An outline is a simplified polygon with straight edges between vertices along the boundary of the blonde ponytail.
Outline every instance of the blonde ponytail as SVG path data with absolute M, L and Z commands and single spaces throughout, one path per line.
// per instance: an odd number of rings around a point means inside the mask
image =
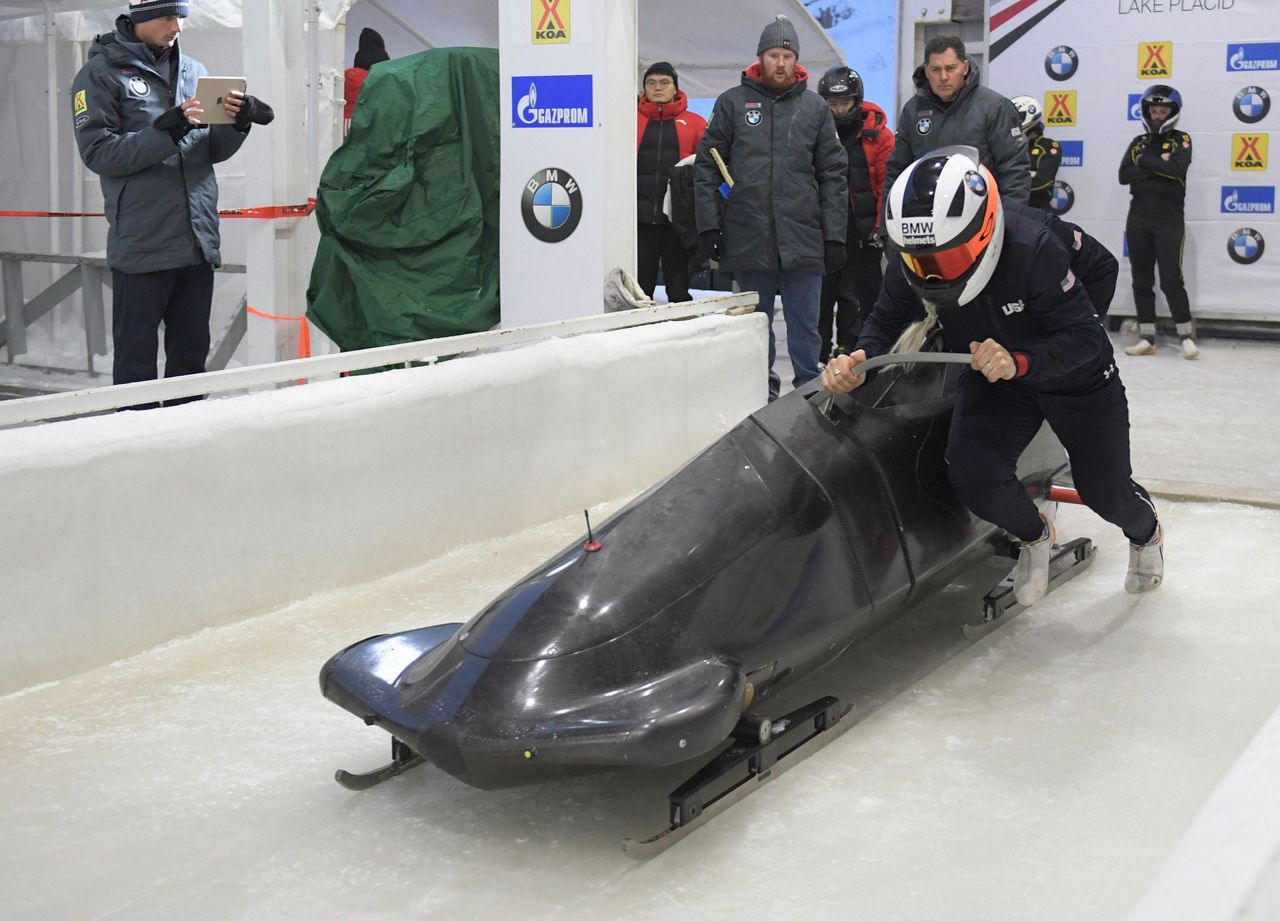
M 938 323 L 937 307 L 935 303 L 925 299 L 923 302 L 927 316 L 923 319 L 915 322 L 905 328 L 893 346 L 891 352 L 896 354 L 905 353 L 912 353 L 920 351 L 928 335 Z

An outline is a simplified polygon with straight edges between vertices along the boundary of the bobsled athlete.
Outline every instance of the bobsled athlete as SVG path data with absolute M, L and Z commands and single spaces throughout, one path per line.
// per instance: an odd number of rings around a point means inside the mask
M 1048 423 L 1068 453 L 1074 484 L 1083 502 L 1106 520 L 1120 527 L 1132 545 L 1124 588 L 1133 594 L 1157 588 L 1163 578 L 1162 529 L 1147 491 L 1131 479 L 1128 407 L 1109 338 L 1070 265 L 1069 250 L 1044 223 L 1019 209 L 1002 207 L 997 183 L 971 147 L 947 147 L 912 162 L 892 186 L 886 208 L 887 235 L 894 250 L 881 292 L 852 354 L 835 358 L 823 369 L 822 384 L 831 393 L 850 392 L 864 381 L 856 365 L 891 350 L 916 351 L 934 325 L 940 325 L 947 350 L 971 354 L 971 369 L 959 382 L 946 454 L 949 476 L 959 499 L 975 513 L 1023 541 L 1015 573 L 1015 597 L 1020 604 L 1032 604 L 1046 594 L 1054 533 L 1052 503 L 1043 515 L 1018 483 L 1015 463 L 1044 420 Z

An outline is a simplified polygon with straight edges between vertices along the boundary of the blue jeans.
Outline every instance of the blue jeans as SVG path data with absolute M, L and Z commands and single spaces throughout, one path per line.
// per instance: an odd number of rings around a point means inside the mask
M 773 369 L 776 353 L 776 344 L 772 325 L 774 314 L 775 294 L 781 293 L 787 332 L 788 350 L 794 373 L 793 386 L 799 387 L 820 375 L 819 352 L 821 343 L 818 327 L 822 278 L 821 274 L 782 269 L 769 271 L 741 271 L 733 273 L 740 291 L 756 291 L 759 295 L 758 311 L 766 313 L 769 319 L 769 393 L 771 401 L 779 395 L 780 379 Z

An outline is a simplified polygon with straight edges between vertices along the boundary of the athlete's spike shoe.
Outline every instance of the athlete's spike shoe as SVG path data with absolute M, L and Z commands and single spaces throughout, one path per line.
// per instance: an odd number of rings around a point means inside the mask
M 1136 343 L 1128 347 L 1124 350 L 1127 355 L 1134 356 L 1143 356 L 1156 354 L 1156 347 L 1152 341 L 1144 337 L 1139 339 Z
M 1125 581 L 1125 591 L 1132 594 L 1147 592 L 1155 589 L 1161 584 L 1163 577 L 1163 526 L 1157 522 L 1155 533 L 1147 543 L 1142 545 L 1130 544 L 1128 569 Z
M 1181 348 L 1184 359 L 1196 359 L 1200 356 L 1200 351 L 1194 339 L 1189 336 L 1181 338 Z
M 1033 604 L 1044 597 L 1048 590 L 1049 568 L 1056 535 L 1053 522 L 1056 503 L 1046 505 L 1040 516 L 1044 524 L 1044 529 L 1040 538 L 1034 542 L 1024 543 L 1020 550 L 1014 573 L 1014 595 L 1017 602 L 1025 606 Z

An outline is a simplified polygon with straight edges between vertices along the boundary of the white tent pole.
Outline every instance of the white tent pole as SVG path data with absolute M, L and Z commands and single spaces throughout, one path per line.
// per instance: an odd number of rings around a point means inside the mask
M 309 0 L 306 13 L 307 31 L 307 46 L 306 50 L 307 70 L 307 107 L 306 130 L 307 160 L 307 180 L 308 194 L 313 194 L 318 184 L 320 170 L 319 161 L 319 113 L 320 109 L 319 88 L 319 33 L 321 8 L 318 0 Z
M 58 120 L 59 112 L 57 101 L 58 79 L 56 52 L 57 28 L 53 3 L 49 0 L 44 0 L 46 67 L 48 105 L 49 177 L 49 211 L 60 211 L 60 188 L 59 173 L 60 169 Z M 59 253 L 59 234 L 56 220 L 50 220 L 50 253 Z

